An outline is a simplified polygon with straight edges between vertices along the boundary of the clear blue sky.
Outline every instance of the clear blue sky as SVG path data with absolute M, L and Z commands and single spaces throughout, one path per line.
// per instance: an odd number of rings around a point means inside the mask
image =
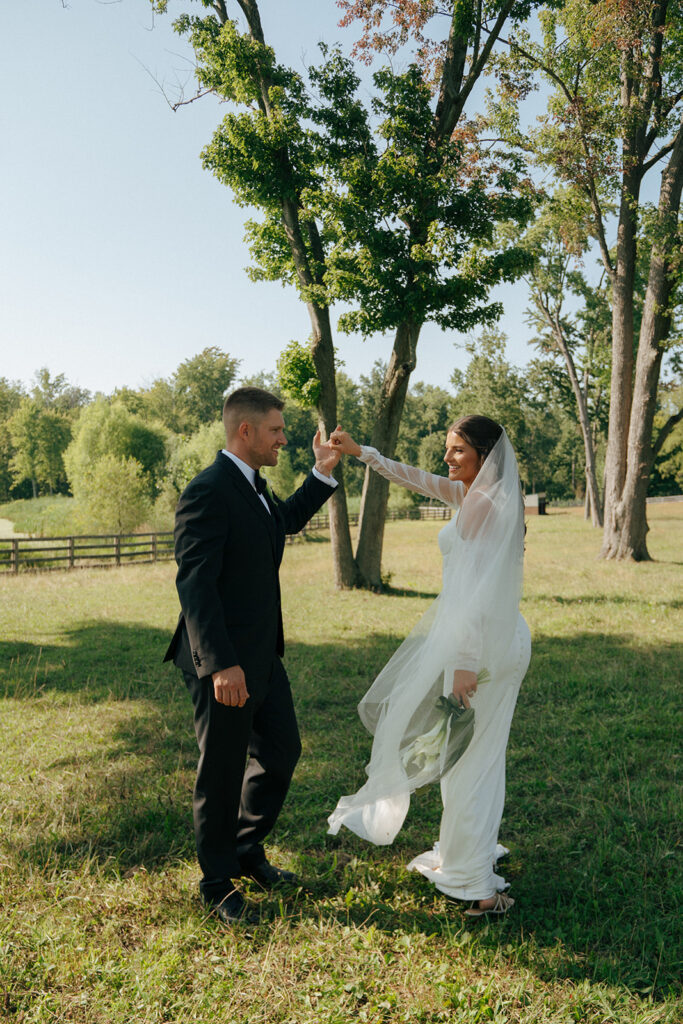
M 41 365 L 82 387 L 107 392 L 120 385 L 137 387 L 171 373 L 181 361 L 214 344 L 241 359 L 242 374 L 274 369 L 278 353 L 291 337 L 305 342 L 309 331 L 306 311 L 293 292 L 274 284 L 251 284 L 243 270 L 248 261 L 242 228 L 245 212 L 233 204 L 230 192 L 201 167 L 199 154 L 221 116 L 220 106 L 210 97 L 172 113 L 152 77 L 172 90 L 179 81 L 194 91 L 188 46 L 171 31 L 171 16 L 153 19 L 148 0 L 34 0 L 4 4 L 0 54 L 3 106 L 0 117 L 3 156 L 0 166 L 0 328 L 3 337 L 0 376 L 27 382 Z M 339 41 L 350 49 L 352 35 L 336 26 L 339 12 L 333 0 L 261 0 L 264 31 L 282 59 L 298 68 L 315 57 L 318 40 Z M 466 365 L 466 353 L 453 342 L 465 340 L 429 325 L 422 331 L 414 380 L 447 386 L 453 367 Z M 531 356 L 522 319 L 526 291 L 522 284 L 500 292 L 507 311 L 501 326 L 509 335 L 508 356 L 518 366 Z M 336 336 L 346 371 L 356 379 L 379 358 L 388 358 L 392 341 L 388 337 L 365 341 Z

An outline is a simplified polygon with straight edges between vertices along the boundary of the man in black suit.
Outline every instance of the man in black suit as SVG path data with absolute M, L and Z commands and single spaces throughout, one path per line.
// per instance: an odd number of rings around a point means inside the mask
M 301 748 L 289 681 L 280 659 L 284 650 L 278 570 L 283 554 L 286 533 L 297 533 L 331 495 L 336 484 L 330 473 L 339 460 L 339 452 L 321 443 L 319 431 L 312 442 L 317 464 L 299 489 L 285 502 L 268 493 L 258 469 L 277 464 L 279 449 L 286 444 L 281 400 L 263 389 L 243 386 L 226 398 L 223 413 L 227 448 L 218 453 L 215 462 L 196 476 L 181 495 L 176 511 L 175 554 L 178 565 L 176 583 L 182 609 L 177 629 L 166 654 L 183 672 L 194 706 L 194 723 L 200 753 L 193 802 L 196 843 L 202 875 L 200 890 L 205 903 L 224 923 L 255 919 L 233 880 L 249 876 L 265 887 L 296 880 L 294 875 L 269 864 L 262 845 L 282 807 Z

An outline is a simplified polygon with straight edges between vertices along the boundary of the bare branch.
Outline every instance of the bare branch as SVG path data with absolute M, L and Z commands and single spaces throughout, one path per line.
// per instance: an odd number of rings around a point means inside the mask
M 188 99 L 184 99 L 183 86 L 178 82 L 180 94 L 182 98 L 174 101 L 170 99 L 164 86 L 156 76 L 137 58 L 135 58 L 140 66 L 156 85 L 160 93 L 171 110 L 175 112 L 180 107 L 191 104 L 214 91 L 210 89 L 202 90 L 198 90 L 194 96 Z
M 204 97 L 205 96 L 213 93 L 212 89 L 198 91 L 192 98 L 180 100 L 170 104 L 171 108 L 174 112 L 182 106 L 189 105 Z

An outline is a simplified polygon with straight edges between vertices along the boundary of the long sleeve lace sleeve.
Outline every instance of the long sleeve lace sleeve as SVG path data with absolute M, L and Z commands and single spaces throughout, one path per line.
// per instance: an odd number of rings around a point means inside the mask
M 451 481 L 447 478 L 385 458 L 376 449 L 366 446 L 361 446 L 360 460 L 377 472 L 392 482 L 451 506 L 458 507 L 462 504 L 464 493 L 463 484 L 458 481 Z

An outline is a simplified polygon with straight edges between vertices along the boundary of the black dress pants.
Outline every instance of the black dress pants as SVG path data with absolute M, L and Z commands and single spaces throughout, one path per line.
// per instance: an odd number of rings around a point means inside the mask
M 202 875 L 200 890 L 207 903 L 218 902 L 233 889 L 233 880 L 266 860 L 262 842 L 274 825 L 284 802 L 293 772 L 301 752 L 301 746 L 289 681 L 280 659 L 275 657 L 268 685 L 263 695 L 255 699 L 251 696 L 243 708 L 225 706 L 216 702 L 211 676 L 199 678 L 187 672 L 183 673 L 193 702 L 195 731 L 200 752 L 193 801 L 193 814 L 197 852 Z

